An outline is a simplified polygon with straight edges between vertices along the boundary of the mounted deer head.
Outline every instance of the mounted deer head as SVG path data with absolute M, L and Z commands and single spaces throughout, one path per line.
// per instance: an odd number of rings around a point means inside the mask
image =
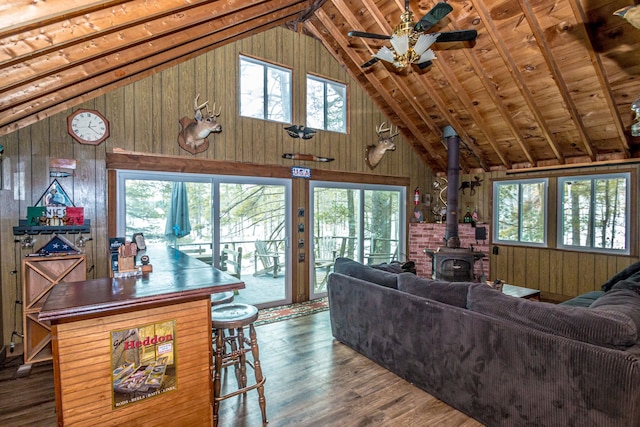
M 204 117 L 201 110 L 208 105 L 208 101 L 198 106 L 199 93 L 194 100 L 194 119 L 186 117 L 180 118 L 181 130 L 178 136 L 178 142 L 181 147 L 192 154 L 196 154 L 204 151 L 209 147 L 209 142 L 207 138 L 210 133 L 220 133 L 222 129 L 221 125 L 216 122 L 221 113 L 221 109 L 215 114 L 215 102 L 213 107 L 213 111 L 209 111 L 208 106 Z
M 388 151 L 395 151 L 396 147 L 392 139 L 400 133 L 397 127 L 395 133 L 392 133 L 392 128 L 384 128 L 386 122 L 382 122 L 379 127 L 376 128 L 376 132 L 378 136 L 378 144 L 367 146 L 365 160 L 370 169 L 374 169 L 379 163 L 384 155 Z

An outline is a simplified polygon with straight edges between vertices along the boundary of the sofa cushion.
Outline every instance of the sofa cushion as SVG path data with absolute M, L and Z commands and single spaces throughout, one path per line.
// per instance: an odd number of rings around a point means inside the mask
M 402 273 L 398 275 L 398 290 L 422 297 L 434 300 L 465 309 L 468 289 L 471 284 L 470 282 L 456 282 L 438 281 L 425 278 L 421 278 L 412 273 Z
M 348 258 L 337 258 L 334 265 L 334 272 L 357 278 L 391 288 L 397 288 L 397 274 L 388 272 L 370 267 Z
M 585 307 L 589 307 L 601 296 L 605 295 L 605 291 L 592 291 L 577 296 L 561 303 L 561 305 L 576 306 Z
M 590 308 L 566 306 L 542 302 L 536 302 L 509 296 L 495 290 L 488 286 L 471 286 L 469 290 L 467 300 L 467 309 L 499 318 L 548 333 L 559 335 L 570 339 L 613 348 L 628 347 L 634 345 L 637 339 L 638 331 L 636 324 L 631 317 L 620 310 L 598 310 Z
M 606 293 L 591 304 L 590 308 L 596 310 L 600 310 L 625 314 L 631 318 L 635 324 L 638 331 L 640 331 L 640 283 L 623 280 L 616 283 L 611 290 Z

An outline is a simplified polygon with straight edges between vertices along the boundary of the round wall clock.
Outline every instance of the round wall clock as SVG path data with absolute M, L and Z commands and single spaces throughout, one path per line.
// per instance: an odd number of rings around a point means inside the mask
M 68 131 L 70 135 L 80 143 L 94 145 L 98 145 L 109 137 L 109 121 L 101 114 L 96 110 L 79 109 L 68 116 Z

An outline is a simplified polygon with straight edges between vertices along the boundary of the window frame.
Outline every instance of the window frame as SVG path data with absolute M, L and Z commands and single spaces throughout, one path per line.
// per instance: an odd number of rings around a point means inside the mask
M 503 180 L 493 181 L 493 191 L 492 240 L 494 244 L 526 246 L 542 248 L 548 247 L 549 205 L 549 178 L 528 178 L 526 179 Z M 522 229 L 522 186 L 528 184 L 538 184 L 543 183 L 544 200 L 543 215 L 544 220 L 543 229 L 543 242 L 535 242 L 523 241 L 521 237 Z M 499 217 L 498 213 L 500 209 L 499 187 L 502 185 L 514 185 L 518 185 L 518 205 L 519 209 L 518 220 L 518 240 L 504 240 L 499 238 Z
M 602 253 L 616 255 L 627 255 L 631 254 L 632 214 L 631 197 L 633 177 L 631 171 L 596 174 L 564 176 L 558 177 L 557 184 L 557 226 L 556 247 L 559 249 L 587 252 Z M 594 182 L 598 180 L 609 179 L 615 179 L 618 178 L 624 178 L 626 183 L 626 190 L 625 201 L 626 205 L 625 214 L 625 249 L 602 248 L 594 247 L 595 242 L 594 235 L 595 231 L 594 210 L 594 197 L 595 189 Z M 564 237 L 564 206 L 563 202 L 564 194 L 564 183 L 568 181 L 590 181 L 591 185 L 590 196 L 589 222 L 590 246 L 567 245 L 563 243 Z
M 239 116 L 245 118 L 261 120 L 277 123 L 291 124 L 293 113 L 293 69 L 260 59 L 254 58 L 243 54 L 239 54 L 238 71 L 238 85 L 239 95 L 238 100 Z M 243 114 L 242 101 L 243 95 L 242 60 L 257 65 L 262 66 L 263 70 L 263 90 L 262 117 L 251 116 Z M 289 117 L 285 120 L 277 120 L 268 118 L 269 99 L 270 95 L 268 87 L 268 72 L 270 68 L 282 72 L 287 72 L 289 76 L 288 105 L 288 109 Z
M 357 209 L 359 216 L 358 226 L 357 255 L 356 261 L 363 263 L 365 262 L 365 251 L 364 247 L 366 215 L 372 213 L 365 210 L 365 193 L 368 191 L 384 191 L 397 192 L 399 197 L 398 228 L 398 260 L 402 257 L 408 258 L 408 254 L 404 252 L 407 247 L 407 243 L 409 222 L 407 216 L 407 187 L 403 185 L 388 184 L 359 183 L 321 180 L 311 180 L 309 183 L 309 198 L 308 202 L 309 210 L 309 262 L 312 267 L 315 262 L 315 254 L 313 248 L 315 244 L 315 229 L 313 225 L 315 218 L 315 189 L 320 188 L 351 190 L 359 192 L 359 197 Z M 309 268 L 309 290 L 311 299 L 318 298 L 326 295 L 327 291 L 318 293 L 314 290 L 315 276 L 314 268 Z
M 338 133 L 347 134 L 349 129 L 349 85 L 345 83 L 324 77 L 311 73 L 307 73 L 305 81 L 306 92 L 305 101 L 305 107 L 306 111 L 305 116 L 305 122 L 309 127 L 326 131 Z M 344 130 L 327 129 L 328 120 L 327 119 L 328 112 L 327 105 L 327 84 L 332 84 L 342 86 L 344 87 L 344 108 L 343 112 L 344 120 Z M 309 113 L 308 109 L 309 95 L 309 81 L 310 79 L 323 84 L 323 126 L 319 127 L 313 126 L 309 124 Z

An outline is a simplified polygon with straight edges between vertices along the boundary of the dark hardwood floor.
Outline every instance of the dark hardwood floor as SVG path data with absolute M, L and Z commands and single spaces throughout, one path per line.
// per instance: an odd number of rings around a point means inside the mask
M 270 427 L 329 426 L 482 426 L 478 422 L 455 410 L 336 341 L 331 336 L 328 311 L 314 315 L 258 326 L 257 330 L 263 372 L 266 377 L 265 392 Z M 56 426 L 52 363 L 34 365 L 29 377 L 13 379 L 17 368 L 15 363 L 0 370 L 0 426 Z M 238 396 L 221 402 L 220 415 L 220 427 L 256 427 L 261 425 L 260 411 L 256 391 L 250 391 L 245 398 Z

